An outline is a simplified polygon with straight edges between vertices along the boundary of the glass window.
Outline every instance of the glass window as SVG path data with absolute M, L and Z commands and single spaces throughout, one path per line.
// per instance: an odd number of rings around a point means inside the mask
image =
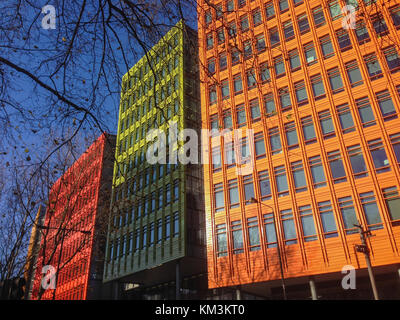
M 332 0 L 328 2 L 328 6 L 329 12 L 331 16 L 332 20 L 334 20 L 338 19 L 342 16 L 341 12 L 341 8 L 340 4 L 338 0 Z
M 355 131 L 354 123 L 352 117 L 348 103 L 346 103 L 336 107 L 337 114 L 338 114 L 339 120 L 341 127 L 343 135 L 344 134 Z
M 356 99 L 356 103 L 358 111 L 363 127 L 368 127 L 376 124 L 375 118 L 368 97 L 364 97 L 362 98 Z
M 255 27 L 261 24 L 262 23 L 262 19 L 261 12 L 259 8 L 258 8 L 254 10 L 253 10 L 252 14 L 253 26 Z
M 297 49 L 296 49 L 289 52 L 289 60 L 291 71 L 292 72 L 299 70 L 301 68 L 301 64 L 299 56 Z
M 347 181 L 346 174 L 341 157 L 340 151 L 339 150 L 335 150 L 327 153 L 328 157 L 328 160 L 331 172 L 332 177 L 335 184 Z
M 400 6 L 398 6 L 389 9 L 393 23 L 397 28 L 400 28 Z
M 319 156 L 314 156 L 309 158 L 309 164 L 313 180 L 314 188 L 317 188 L 326 186 L 326 180 L 325 176 L 321 159 L 322 158 L 318 155 Z
M 368 142 L 368 147 L 372 157 L 375 168 L 377 173 L 381 173 L 383 172 L 390 171 L 389 161 L 386 154 L 381 138 L 373 140 L 369 141 Z
M 268 170 L 264 170 L 264 171 L 258 171 L 260 190 L 261 200 L 263 201 L 271 198 L 271 188 L 269 175 Z
M 265 50 L 266 48 L 266 46 L 264 34 L 261 34 L 256 36 L 256 48 L 258 52 L 259 53 Z
M 253 178 L 252 175 L 247 175 L 243 177 L 244 190 L 245 198 L 246 201 L 249 201 L 253 198 L 255 197 L 254 190 L 253 182 Z M 248 202 L 245 204 L 250 203 Z
M 255 147 L 256 159 L 260 159 L 265 157 L 265 148 L 263 132 L 260 132 L 254 135 L 255 144 Z
M 287 112 L 285 111 L 291 110 L 292 106 L 291 102 L 290 95 L 288 87 L 285 87 L 278 90 L 279 94 L 280 103 L 282 112 Z
M 220 171 L 222 166 L 221 163 L 221 158 L 220 147 L 214 147 L 212 150 L 212 156 L 213 172 L 215 172 Z
M 227 129 L 231 129 L 232 127 L 232 119 L 231 110 L 229 109 L 225 110 L 224 110 L 223 114 L 223 118 L 224 128 Z
M 297 21 L 299 29 L 301 34 L 304 34 L 310 30 L 309 22 L 308 21 L 307 15 L 308 14 L 304 13 L 298 16 L 297 17 Z
M 315 133 L 313 121 L 311 116 L 308 116 L 301 119 L 303 133 L 306 144 L 310 144 L 316 142 L 316 135 Z
M 236 254 L 242 253 L 244 252 L 243 247 L 243 238 L 242 225 L 240 220 L 236 220 L 231 222 L 232 237 L 233 249 L 233 253 Z
M 284 210 L 280 211 L 280 213 L 284 235 L 285 245 L 297 244 L 297 236 L 293 215 L 292 209 L 286 209 L 288 210 Z
M 227 79 L 226 80 L 222 80 L 221 83 L 221 92 L 222 98 L 223 100 L 228 99 L 230 95 L 229 88 L 229 83 Z
M 237 123 L 238 127 L 243 127 L 246 123 L 246 115 L 245 111 L 244 104 L 241 104 L 236 107 Z
M 265 4 L 265 12 L 267 19 L 267 20 L 272 19 L 275 15 L 274 6 L 272 1 L 271 1 Z
M 355 31 L 357 39 L 360 45 L 367 42 L 371 40 L 370 39 L 369 34 L 364 21 L 363 20 L 359 20 L 361 21 L 356 22 L 356 27 Z
M 252 55 L 252 45 L 251 40 L 250 40 L 243 42 L 243 48 L 244 58 L 247 59 L 251 57 Z
M 325 110 L 318 113 L 319 119 L 321 126 L 321 128 L 324 139 L 330 138 L 335 136 L 335 132 L 333 124 L 329 110 Z
M 400 57 L 395 48 L 394 45 L 383 50 L 388 67 L 391 73 L 394 73 L 400 71 Z
M 216 103 L 217 99 L 216 89 L 215 85 L 211 85 L 209 88 L 209 103 L 212 104 Z
M 336 31 L 335 31 L 338 43 L 339 43 L 340 51 L 343 52 L 348 50 L 351 49 L 352 44 L 351 43 L 348 33 L 345 29 L 340 29 Z
M 378 13 L 371 17 L 371 18 L 374 29 L 376 33 L 379 37 L 381 37 L 385 35 L 389 32 L 384 18 L 383 17 L 381 13 Z
M 280 138 L 279 131 L 278 127 L 275 127 L 268 130 L 269 137 L 271 150 L 273 155 L 276 154 L 281 153 L 282 151 L 282 147 Z
M 260 250 L 260 240 L 257 217 L 250 217 L 252 218 L 247 218 L 248 234 L 249 243 L 250 251 L 253 251 Z
M 276 114 L 276 109 L 274 100 L 273 95 L 272 93 L 267 93 L 269 94 L 264 95 L 263 99 L 264 103 L 264 107 L 266 111 L 267 117 L 272 116 Z
M 394 150 L 398 165 L 399 163 L 400 165 L 400 133 L 398 133 L 390 135 L 390 138 L 393 150 Z
M 229 198 L 230 204 L 230 209 L 239 207 L 239 193 L 238 188 L 237 179 L 233 179 L 228 181 Z
M 336 67 L 329 70 L 328 71 L 329 82 L 333 93 L 334 94 L 344 91 L 343 84 L 340 74 L 339 69 Z
M 274 65 L 275 73 L 277 78 L 285 75 L 285 66 L 284 61 L 282 56 L 279 56 L 274 58 Z
M 391 120 L 397 118 L 397 116 L 395 108 L 392 99 L 388 90 L 384 90 L 376 93 L 376 98 L 378 102 L 382 116 L 385 122 L 386 121 Z
M 307 65 L 311 65 L 316 63 L 317 62 L 317 58 L 313 42 L 311 42 L 309 43 L 304 45 L 303 47 L 306 61 L 307 61 Z
M 302 225 L 302 229 L 304 240 L 305 242 L 314 241 L 318 239 L 316 232 L 313 216 L 312 210 L 310 205 L 304 205 L 306 206 L 301 206 L 297 209 L 299 209 L 300 220 Z
M 315 27 L 319 27 L 325 24 L 325 18 L 323 12 L 323 10 L 321 6 L 319 6 L 312 9 L 313 18 L 315 26 Z
M 288 4 L 288 0 L 279 0 L 279 8 L 281 13 L 286 12 L 289 8 Z
M 320 74 L 316 74 L 318 75 L 311 76 L 310 81 L 311 79 L 311 85 L 315 99 L 316 100 L 318 100 L 325 97 L 325 91 L 321 75 Z
M 359 224 L 356 214 L 352 199 L 349 195 L 348 197 L 339 198 L 338 200 L 340 209 L 342 215 L 344 227 L 346 234 L 349 234 L 358 233 L 358 229 L 354 226 Z
M 302 165 L 301 159 L 300 161 L 296 161 L 291 163 L 291 169 L 293 176 L 295 187 L 296 192 L 301 192 L 307 190 L 306 180 L 304 172 L 303 163 Z
M 335 55 L 333 47 L 329 35 L 322 36 L 319 40 L 324 59 L 327 59 Z
M 249 69 L 246 73 L 247 86 L 249 90 L 255 88 L 257 84 L 256 76 L 254 70 L 255 69 Z
M 285 168 L 284 166 L 279 166 L 274 168 L 275 181 L 277 186 L 278 196 L 280 197 L 284 196 L 289 195 L 288 185 L 287 180 Z
M 173 237 L 178 237 L 180 232 L 179 213 L 177 212 L 175 212 L 173 216 L 173 227 L 174 225 L 173 232 Z
M 221 183 L 219 183 L 214 185 L 214 194 L 215 210 L 216 212 L 223 211 L 224 209 L 224 199 L 223 184 Z
M 281 25 L 283 25 L 283 29 L 286 42 L 292 39 L 294 39 L 294 31 L 292 21 L 289 21 L 291 20 L 285 22 Z
M 296 130 L 296 126 L 294 122 L 289 122 L 284 125 L 287 142 L 288 148 L 289 150 L 297 148 L 299 146 L 298 143 L 298 139 Z
M 234 1 L 232 0 L 228 1 L 226 3 L 226 9 L 228 13 L 233 12 L 234 10 Z
M 362 79 L 361 74 L 356 61 L 355 60 L 345 64 L 346 71 L 352 88 L 360 85 L 363 84 L 363 80 Z
M 274 215 L 273 213 L 263 214 L 263 219 L 265 234 L 267 246 L 267 248 L 276 247 L 277 247 L 277 239 L 275 223 Z
M 269 35 L 271 47 L 274 47 L 279 45 L 280 43 L 279 33 L 277 27 L 273 27 L 275 28 L 269 29 Z
M 383 77 L 381 68 L 379 63 L 377 59 L 375 53 L 364 56 L 364 62 L 367 68 L 368 73 L 371 81 L 375 80 L 379 78 Z
M 393 187 L 386 188 L 382 190 L 383 195 L 385 200 L 386 207 L 392 221 L 396 220 L 400 220 L 400 199 L 397 187 L 393 186 Z M 399 221 L 396 221 L 398 222 L 397 223 L 393 225 L 399 225 Z
M 236 161 L 234 145 L 231 143 L 226 143 L 224 147 L 225 151 L 225 164 L 227 164 L 227 168 L 233 167 L 235 165 Z
M 241 93 L 242 93 L 243 89 L 241 76 L 242 75 L 238 74 L 233 77 L 233 79 L 234 91 L 235 95 Z
M 368 176 L 367 168 L 364 159 L 361 148 L 359 144 L 347 147 L 347 151 L 349 156 L 354 177 L 356 178 L 360 178 Z
M 240 17 L 240 26 L 241 32 L 246 32 L 249 28 L 249 23 L 247 15 Z
M 269 67 L 267 63 L 264 63 L 260 65 L 260 78 L 263 83 L 270 81 L 270 76 Z
M 227 245 L 226 228 L 226 224 L 218 224 L 220 225 L 216 225 L 216 229 L 217 247 L 217 257 L 222 257 L 227 255 Z
M 295 93 L 298 106 L 301 106 L 308 103 L 308 99 L 307 92 L 304 81 L 303 80 L 294 84 L 295 89 Z
M 330 201 L 325 201 L 321 202 L 318 202 L 318 207 L 321 219 L 324 235 L 325 238 L 337 237 L 338 236 L 336 223 Z
M 239 63 L 240 61 L 240 52 L 236 49 L 232 49 L 231 52 L 231 57 L 232 65 L 235 65 Z
M 370 230 L 374 230 L 383 228 L 381 219 L 379 209 L 376 203 L 375 197 L 373 192 L 368 192 L 364 193 L 360 193 L 359 195 L 364 213 L 367 221 L 369 231 Z

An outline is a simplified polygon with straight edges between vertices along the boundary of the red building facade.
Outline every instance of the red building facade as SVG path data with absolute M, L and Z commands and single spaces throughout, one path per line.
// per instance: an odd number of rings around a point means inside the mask
M 108 215 L 112 176 L 115 136 L 103 133 L 51 188 L 44 224 L 40 228 L 42 233 L 33 291 L 32 299 L 81 300 L 101 298 L 101 287 L 104 258 L 104 246 Z M 48 272 L 49 276 L 54 275 L 55 285 L 55 290 L 46 285 L 42 271 L 44 266 L 51 266 Z
M 368 241 L 372 263 L 377 273 L 396 275 L 400 261 L 400 200 L 399 195 L 400 169 L 400 127 L 400 7 L 396 1 L 364 0 L 341 1 L 271 0 L 198 1 L 202 118 L 204 129 L 254 129 L 254 141 L 245 135 L 238 141 L 239 149 L 224 144 L 224 136 L 209 137 L 210 163 L 204 170 L 207 225 L 209 288 L 240 286 L 249 290 L 257 287 L 263 296 L 273 287 L 279 287 L 280 279 L 284 277 L 289 285 L 307 283 L 310 276 L 322 280 L 335 279 L 339 288 L 342 267 L 352 265 L 362 274 L 366 267 L 364 256 L 353 248 L 361 240 L 354 225 L 359 222 L 375 234 Z M 341 9 L 349 4 L 355 7 L 355 27 L 344 28 Z M 253 171 L 245 175 L 237 175 L 240 155 L 253 158 Z

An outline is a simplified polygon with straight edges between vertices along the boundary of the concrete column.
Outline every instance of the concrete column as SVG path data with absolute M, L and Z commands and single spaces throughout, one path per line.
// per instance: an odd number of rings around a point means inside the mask
M 119 283 L 118 281 L 114 281 L 113 284 L 113 299 L 115 300 L 119 300 Z
M 235 289 L 236 295 L 236 300 L 241 300 L 241 294 L 240 287 L 237 287 L 236 291 Z
M 180 263 L 179 259 L 176 263 L 176 300 L 180 300 L 180 291 L 181 287 L 180 278 L 181 277 L 180 272 Z
M 315 281 L 313 277 L 310 277 L 309 280 L 310 289 L 311 293 L 312 300 L 318 300 L 318 297 L 316 288 Z

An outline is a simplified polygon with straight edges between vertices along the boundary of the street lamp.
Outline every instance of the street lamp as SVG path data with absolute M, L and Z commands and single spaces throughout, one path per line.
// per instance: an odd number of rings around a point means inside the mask
M 379 300 L 378 292 L 377 289 L 374 276 L 372 269 L 369 253 L 370 251 L 367 244 L 366 239 L 366 237 L 370 237 L 372 236 L 371 231 L 367 229 L 367 230 L 364 231 L 363 226 L 359 223 L 360 224 L 355 224 L 353 225 L 359 229 L 359 232 L 361 241 L 361 245 L 355 245 L 355 250 L 358 252 L 364 253 L 365 258 L 372 289 L 374 297 L 375 300 Z
M 70 228 L 60 228 L 45 226 L 39 225 L 37 226 L 40 230 L 41 229 L 51 230 L 49 229 L 58 230 L 62 230 L 62 237 L 61 241 L 60 250 L 59 256 L 57 264 L 56 281 L 56 286 L 58 285 L 58 277 L 60 265 L 60 263 L 62 255 L 63 245 L 65 236 L 65 232 L 68 231 L 79 232 L 86 235 L 90 235 L 91 233 L 90 231 L 86 230 L 78 230 Z M 53 297 L 52 300 L 55 300 L 56 289 L 57 287 L 54 289 L 53 293 Z
M 278 235 L 277 231 L 276 220 L 274 216 L 274 227 L 276 236 L 278 255 L 279 263 L 280 267 L 281 277 L 281 283 L 283 292 L 283 296 L 284 300 L 287 300 L 285 284 L 284 272 L 283 267 L 281 253 L 280 245 L 279 240 L 277 235 Z M 265 206 L 269 208 L 274 212 L 274 209 L 270 206 L 259 201 L 253 197 L 249 200 L 247 200 L 247 202 L 256 203 L 258 203 Z

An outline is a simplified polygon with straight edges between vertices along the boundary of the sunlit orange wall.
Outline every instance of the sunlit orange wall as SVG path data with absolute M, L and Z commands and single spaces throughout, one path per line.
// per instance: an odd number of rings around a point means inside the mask
M 206 4 L 218 5 L 227 1 L 199 0 L 198 5 L 202 118 L 203 128 L 211 128 L 211 115 L 218 115 L 219 127 L 223 127 L 222 116 L 224 110 L 231 110 L 233 127 L 237 129 L 235 106 L 244 102 L 246 109 L 246 128 L 253 128 L 255 133 L 262 132 L 265 141 L 266 157 L 255 161 L 253 176 L 255 199 L 261 199 L 257 171 L 269 170 L 272 197 L 260 203 L 245 204 L 242 178 L 236 175 L 235 167 L 229 168 L 224 164 L 219 172 L 213 172 L 211 164 L 204 167 L 205 195 L 207 222 L 207 245 L 210 288 L 228 286 L 276 279 L 280 278 L 277 248 L 267 248 L 262 215 L 274 211 L 278 227 L 278 241 L 282 249 L 284 269 L 287 278 L 341 271 L 342 267 L 349 264 L 355 267 L 366 267 L 363 254 L 354 252 L 354 244 L 360 244 L 359 234 L 346 234 L 343 219 L 337 198 L 350 196 L 358 219 L 365 227 L 367 223 L 359 194 L 372 191 L 379 210 L 383 228 L 372 232 L 375 236 L 368 239 L 371 250 L 371 258 L 373 266 L 400 263 L 399 251 L 400 233 L 399 221 L 391 219 L 382 190 L 390 186 L 399 189 L 400 176 L 399 165 L 390 136 L 400 132 L 400 75 L 399 68 L 389 69 L 383 50 L 392 46 L 400 52 L 400 28 L 394 24 L 389 10 L 393 10 L 395 2 L 382 6 L 382 1 L 366 6 L 362 3 L 355 19 L 365 21 L 370 40 L 359 45 L 354 30 L 349 30 L 350 48 L 341 51 L 334 31 L 342 29 L 342 18 L 331 20 L 327 1 L 304 1 L 295 6 L 291 0 L 287 11 L 280 12 L 277 1 L 273 1 L 275 16 L 267 21 L 264 5 L 272 1 L 247 0 L 246 5 L 239 9 L 235 0 L 235 12 L 226 12 L 216 21 L 215 9 Z M 324 237 L 322 222 L 317 203 L 330 200 L 337 228 L 338 236 L 331 238 Z M 305 242 L 298 207 L 311 204 L 318 240 Z M 379 174 L 375 168 L 373 159 L 368 147 L 368 142 L 381 138 L 389 163 L 388 171 Z M 282 235 L 282 222 L 279 211 L 292 208 L 298 244 L 286 245 Z M 367 177 L 355 179 L 346 147 L 360 145 L 367 169 Z M 263 61 L 270 65 L 271 82 L 261 83 L 258 72 L 256 89 L 247 90 L 245 72 L 252 67 L 257 70 Z M 334 183 L 329 166 L 327 152 L 339 150 L 346 175 L 346 182 Z M 308 158 L 320 154 L 326 179 L 326 187 L 314 188 Z M 250 217 L 257 217 L 262 247 L 257 251 L 249 251 L 246 221 Z M 230 221 L 241 220 L 244 239 L 244 253 L 233 254 Z M 356 99 L 367 96 L 375 118 L 375 124 L 364 127 L 357 109 Z M 243 51 L 243 42 L 248 39 L 253 40 L 253 54 L 251 58 L 232 66 L 229 51 L 235 47 Z M 298 160 L 302 161 L 308 190 L 296 193 L 290 163 Z M 396 114 L 383 118 L 375 93 L 388 89 Z M 226 223 L 228 244 L 228 256 L 217 257 L 216 225 Z M 278 197 L 274 175 L 274 167 L 285 165 L 289 195 Z M 217 84 L 217 103 L 210 105 L 208 98 L 208 88 L 212 83 L 220 84 L 225 79 L 229 79 L 230 99 L 222 100 L 221 91 Z M 336 106 L 348 103 L 355 129 L 349 132 L 342 130 Z M 383 75 L 375 79 L 370 78 L 363 58 L 370 53 L 376 53 Z M 334 136 L 324 138 L 317 113 L 329 109 L 335 132 Z M 316 143 L 305 144 L 300 120 L 306 116 L 312 116 L 316 138 Z M 330 88 L 327 70 L 338 66 L 344 87 L 344 91 L 334 94 Z M 228 180 L 237 178 L 240 194 L 240 208 L 229 209 Z M 296 125 L 299 147 L 289 150 L 285 136 L 284 125 L 293 121 Z M 352 87 L 344 65 L 354 59 L 357 63 L 363 83 Z M 317 101 L 313 97 L 310 77 L 321 73 L 326 95 Z M 216 31 L 219 27 L 225 27 L 234 19 L 237 23 L 237 37 L 229 38 L 225 29 L 225 41 L 218 45 Z M 269 129 L 278 127 L 282 146 L 282 153 L 272 155 L 269 140 Z M 224 192 L 224 210 L 215 213 L 213 185 L 223 182 Z M 279 108 L 279 89 L 288 86 L 292 103 L 291 110 L 282 113 Z M 370 17 L 380 11 L 389 31 L 378 37 L 375 32 Z M 301 106 L 297 104 L 294 83 L 305 80 L 308 102 Z M 278 112 L 267 117 L 263 104 L 263 94 L 273 93 Z M 334 56 L 324 59 L 318 39 L 328 34 L 333 46 Z M 301 62 L 301 69 L 290 72 L 288 52 L 297 47 Z M 258 97 L 261 113 L 261 120 L 252 124 L 249 101 Z M 308 65 L 303 52 L 303 46 L 313 41 L 317 60 L 314 64 Z M 273 58 L 283 54 L 286 72 L 284 76 L 277 78 L 274 72 Z M 311 10 L 318 6 L 322 6 L 325 22 L 322 26 L 315 26 Z M 296 19 L 302 12 L 307 14 L 310 30 L 301 35 Z M 278 26 L 280 42 L 279 46 L 270 49 L 268 30 Z M 285 41 L 282 23 L 290 20 L 293 24 L 295 36 L 292 40 Z M 255 52 L 254 36 L 264 34 L 266 41 L 266 50 L 260 53 Z M 241 73 L 244 93 L 233 95 L 233 76 Z M 218 70 L 218 55 L 222 52 L 228 52 L 228 67 L 224 70 Z M 252 22 L 252 11 L 261 8 L 262 23 L 254 28 Z M 206 72 L 207 62 L 211 57 L 216 57 L 216 73 L 211 75 Z M 239 24 L 240 18 L 246 15 L 249 19 L 249 30 L 241 33 Z M 212 49 L 206 49 L 206 34 L 214 34 L 214 45 Z M 212 22 L 206 27 L 203 14 L 210 9 L 213 16 Z M 213 146 L 223 146 L 222 137 L 213 138 Z M 339 0 L 340 7 L 346 2 Z

